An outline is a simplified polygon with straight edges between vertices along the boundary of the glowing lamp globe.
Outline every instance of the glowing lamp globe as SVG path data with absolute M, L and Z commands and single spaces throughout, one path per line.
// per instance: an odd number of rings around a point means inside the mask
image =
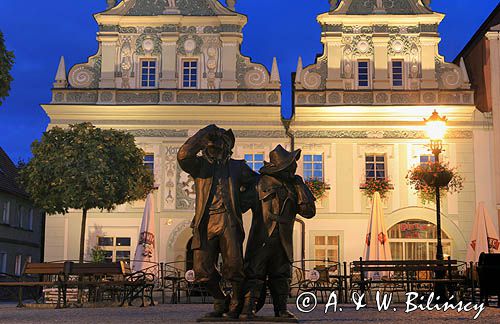
M 433 141 L 442 141 L 445 135 L 446 131 L 446 123 L 447 121 L 446 117 L 440 117 L 437 111 L 434 111 L 431 117 L 427 119 L 424 119 L 425 121 L 428 137 Z

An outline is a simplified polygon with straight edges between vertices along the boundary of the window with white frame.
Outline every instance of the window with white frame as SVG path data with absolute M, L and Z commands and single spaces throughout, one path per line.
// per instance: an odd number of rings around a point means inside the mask
M 253 171 L 257 172 L 263 167 L 264 163 L 264 154 L 259 153 L 257 154 L 245 154 L 245 160 L 248 165 Z
M 340 261 L 340 257 L 339 248 L 340 237 L 335 235 L 316 235 L 314 238 L 314 251 L 315 267 L 327 267 L 332 264 Z
M 13 273 L 17 276 L 19 276 L 21 275 L 22 267 L 22 255 L 16 255 L 15 262 L 15 273 Z
M 9 224 L 10 220 L 10 201 L 6 201 L 1 205 L 3 206 L 2 210 L 2 214 L 1 223 L 5 224 Z
M 25 210 L 24 206 L 18 205 L 17 212 L 17 224 L 19 228 L 23 228 L 24 224 L 24 219 L 23 221 Z
M 435 162 L 435 156 L 433 155 L 420 155 L 420 165 L 424 165 Z
M 314 179 L 323 181 L 324 177 L 323 160 L 323 155 L 307 154 L 303 156 L 303 175 L 305 180 L 310 180 Z
M 156 78 L 157 64 L 156 60 L 152 59 L 149 59 L 145 60 L 141 60 L 141 87 L 145 88 L 149 88 L 156 87 Z
M 375 154 L 367 154 L 365 158 L 365 166 L 366 180 L 373 179 L 386 179 L 386 168 L 385 159 L 386 161 L 385 155 Z
M 388 236 L 390 244 L 392 258 L 395 260 L 434 260 L 436 256 L 436 248 L 437 226 L 426 221 L 414 219 L 403 221 L 395 225 L 388 230 Z M 446 256 L 451 256 L 452 250 L 452 239 L 443 231 L 441 231 L 442 239 L 443 251 Z
M 370 83 L 370 80 L 369 61 L 358 61 L 358 74 L 358 87 L 364 88 L 369 87 Z
M 117 262 L 121 261 L 130 262 L 131 237 L 98 237 L 98 247 L 104 251 L 105 262 Z
M 3 252 L 0 252 L 0 273 L 6 273 L 7 263 L 7 253 Z
M 393 87 L 403 87 L 404 82 L 403 77 L 403 61 L 401 60 L 395 60 L 393 61 L 392 62 L 392 81 Z
M 154 157 L 155 157 L 153 153 L 146 153 L 144 157 L 143 163 L 149 171 L 153 174 L 154 174 Z
M 190 60 L 183 60 L 182 63 L 182 84 L 183 88 L 197 88 L 198 86 L 198 60 L 188 59 Z
M 31 208 L 29 211 L 29 213 L 27 215 L 28 218 L 26 224 L 26 229 L 29 230 L 33 230 L 33 224 L 34 210 Z

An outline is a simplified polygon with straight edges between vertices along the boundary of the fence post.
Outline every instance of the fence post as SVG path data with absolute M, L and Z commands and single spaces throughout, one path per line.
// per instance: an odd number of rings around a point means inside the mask
M 343 281 L 344 279 L 344 303 L 347 303 L 348 297 L 348 293 L 347 276 L 347 264 L 344 260 L 343 264 L 344 270 L 344 276 Z
M 164 264 L 162 261 L 160 264 L 160 282 L 161 288 L 162 300 L 162 304 L 165 304 L 165 289 L 164 268 Z
M 475 293 L 475 287 L 474 268 L 474 264 L 471 260 L 470 265 L 470 272 L 471 288 L 471 292 L 472 302 L 474 303 L 476 302 Z
M 360 286 L 361 292 L 363 295 L 365 290 L 365 286 L 364 273 L 362 263 L 362 257 L 360 257 L 360 273 L 361 284 Z

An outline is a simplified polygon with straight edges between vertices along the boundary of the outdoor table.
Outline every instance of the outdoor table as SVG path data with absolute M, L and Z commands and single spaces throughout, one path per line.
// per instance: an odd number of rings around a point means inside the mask
M 180 302 L 181 295 L 181 291 L 180 284 L 181 280 L 185 278 L 178 276 L 168 275 L 170 276 L 165 276 L 164 279 L 172 282 L 172 289 L 171 302 L 172 304 L 176 304 Z

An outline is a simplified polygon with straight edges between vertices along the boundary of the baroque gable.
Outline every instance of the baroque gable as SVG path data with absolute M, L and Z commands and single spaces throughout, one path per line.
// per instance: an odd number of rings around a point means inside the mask
M 109 104 L 135 103 L 162 104 L 236 104 L 279 105 L 281 101 L 280 83 L 276 65 L 274 75 L 262 64 L 254 63 L 240 52 L 243 37 L 242 30 L 248 18 L 214 0 L 124 0 L 104 12 L 94 15 L 99 27 L 98 37 L 98 52 L 83 63 L 74 65 L 69 71 L 68 82 L 56 82 L 53 94 L 53 103 L 86 103 Z M 238 92 L 247 89 L 252 92 Z
M 360 1 L 342 0 L 332 2 L 332 10 L 317 17 L 322 29 L 321 40 L 324 46 L 323 54 L 312 65 L 303 67 L 300 59 L 295 78 L 295 101 L 298 105 L 409 104 L 472 104 L 473 94 L 465 68 L 446 62 L 439 53 L 438 46 L 440 39 L 438 32 L 438 27 L 444 16 L 429 9 L 430 1 L 414 0 L 374 0 Z

